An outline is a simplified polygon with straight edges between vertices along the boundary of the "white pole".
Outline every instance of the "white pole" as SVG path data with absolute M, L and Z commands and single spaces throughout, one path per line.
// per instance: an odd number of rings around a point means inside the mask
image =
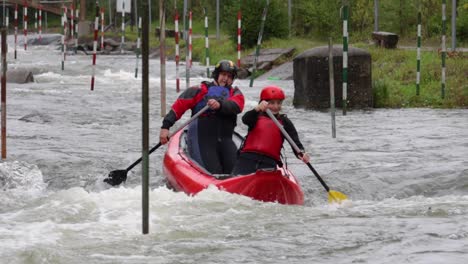
M 456 47 L 456 10 L 457 2 L 456 0 L 452 0 L 452 18 L 451 22 L 452 36 L 452 51 L 455 51 Z

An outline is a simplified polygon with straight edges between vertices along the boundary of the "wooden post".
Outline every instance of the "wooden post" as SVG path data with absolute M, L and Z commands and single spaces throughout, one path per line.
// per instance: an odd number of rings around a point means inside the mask
M 7 63 L 6 59 L 7 55 L 7 29 L 2 27 L 1 32 L 1 58 L 2 62 L 1 89 L 1 136 L 2 148 L 1 153 L 3 161 L 6 159 L 6 79 Z
M 148 5 L 147 1 L 143 1 L 142 6 L 142 18 L 143 22 L 142 29 L 142 234 L 149 234 L 149 18 Z

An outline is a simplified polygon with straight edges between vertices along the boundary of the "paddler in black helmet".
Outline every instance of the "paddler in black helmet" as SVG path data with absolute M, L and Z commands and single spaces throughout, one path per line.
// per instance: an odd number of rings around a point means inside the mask
M 237 68 L 233 62 L 229 60 L 222 60 L 216 64 L 212 75 L 213 81 L 209 82 L 205 81 L 198 86 L 191 87 L 184 91 L 173 104 L 168 114 L 164 117 L 160 132 L 160 143 L 165 144 L 168 142 L 169 130 L 176 122 L 187 110 L 192 109 L 192 116 L 199 111 L 207 105 L 211 108 L 189 124 L 187 137 L 189 153 L 191 157 L 212 174 L 229 174 L 232 170 L 236 157 L 237 148 L 232 138 L 237 119 L 237 115 L 243 111 L 244 105 L 244 97 L 239 88 L 232 86 L 237 74 Z

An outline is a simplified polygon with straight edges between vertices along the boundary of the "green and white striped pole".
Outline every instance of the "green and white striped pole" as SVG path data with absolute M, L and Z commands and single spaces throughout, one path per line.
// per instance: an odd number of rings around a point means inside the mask
M 211 77 L 210 76 L 210 72 L 209 68 L 210 64 L 209 51 L 209 45 L 208 28 L 208 18 L 207 13 L 205 8 L 204 7 L 205 19 L 205 52 L 206 66 L 207 78 Z
M 446 78 L 446 67 L 445 63 L 446 55 L 446 0 L 442 0 L 442 55 L 441 53 L 442 59 L 442 65 L 441 86 L 441 98 L 443 99 L 445 98 Z
M 255 74 L 257 66 L 258 57 L 259 55 L 262 38 L 263 33 L 264 29 L 264 25 L 266 20 L 267 11 L 269 3 L 269 1 L 267 0 L 267 3 L 263 11 L 262 17 L 261 26 L 257 42 L 256 53 L 255 53 L 253 69 L 251 76 L 250 81 L 249 87 L 252 87 L 255 76 Z
M 417 24 L 418 22 L 417 29 L 417 64 L 416 83 L 416 95 L 419 95 L 420 93 L 420 73 L 421 53 L 421 10 L 418 1 L 418 13 Z
M 347 96 L 348 74 L 348 1 L 346 0 L 344 1 L 343 10 L 343 64 L 342 75 L 343 73 L 342 95 L 343 115 L 346 115 L 347 107 Z

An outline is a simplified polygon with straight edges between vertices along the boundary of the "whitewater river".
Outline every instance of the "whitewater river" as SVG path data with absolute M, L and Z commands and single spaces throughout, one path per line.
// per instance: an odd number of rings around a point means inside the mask
M 150 233 L 142 236 L 141 165 L 132 170 L 126 184 L 113 188 L 101 183 L 110 170 L 126 168 L 141 156 L 141 76 L 134 78 L 135 56 L 98 56 L 95 91 L 90 91 L 91 56 L 69 55 L 62 72 L 59 52 L 55 46 L 30 46 L 27 51 L 19 48 L 17 61 L 13 59 L 12 39 L 10 38 L 9 69 L 24 68 L 34 69 L 35 83 L 8 84 L 7 159 L 0 163 L 0 263 L 304 263 L 468 263 L 468 109 L 441 110 L 437 109 L 380 109 L 364 111 L 350 111 L 347 116 L 337 115 L 337 139 L 331 138 L 330 113 L 292 108 L 292 98 L 294 86 L 292 81 L 258 81 L 249 89 L 247 80 L 236 80 L 246 97 L 246 110 L 256 105 L 261 87 L 273 83 L 284 88 L 288 97 L 284 104 L 284 110 L 295 124 L 305 147 L 312 157 L 311 162 L 330 187 L 347 195 L 350 201 L 340 206 L 326 204 L 327 194 L 310 170 L 292 155 L 290 147 L 285 148 L 289 166 L 299 179 L 305 193 L 305 206 L 288 206 L 272 203 L 263 203 L 210 188 L 194 197 L 172 192 L 165 187 L 161 173 L 161 163 L 165 147 L 160 148 L 150 156 Z M 151 147 L 156 144 L 161 123 L 160 102 L 159 58 L 150 61 Z M 175 91 L 175 62 L 167 62 L 167 109 L 178 95 Z M 202 82 L 205 69 L 195 65 L 191 84 Z M 236 130 L 245 135 L 246 127 L 240 123 Z

